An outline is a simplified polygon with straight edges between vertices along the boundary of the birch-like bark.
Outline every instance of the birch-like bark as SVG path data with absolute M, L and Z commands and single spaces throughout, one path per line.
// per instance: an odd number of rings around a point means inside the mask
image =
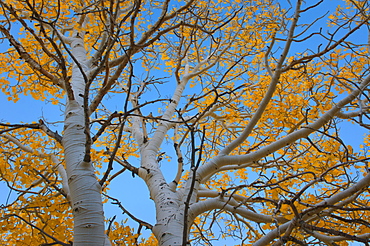
M 177 246 L 182 245 L 183 241 L 184 215 L 185 206 L 184 202 L 184 198 L 186 199 L 185 193 L 183 192 L 174 191 L 174 188 L 167 183 L 159 167 L 157 160 L 157 155 L 167 132 L 172 125 L 172 123 L 168 122 L 174 115 L 186 85 L 190 79 L 198 74 L 202 65 L 204 65 L 210 60 L 207 58 L 202 61 L 191 71 L 188 62 L 186 62 L 183 76 L 176 88 L 167 109 L 162 118 L 164 121 L 160 122 L 152 139 L 141 145 L 141 167 L 138 174 L 144 179 L 150 192 L 151 197 L 154 201 L 156 206 L 156 216 L 157 224 L 153 227 L 153 231 L 161 246 Z M 204 71 L 214 66 L 215 61 L 201 70 Z
M 74 245 L 79 246 L 95 246 L 108 245 L 104 231 L 104 222 L 103 207 L 101 197 L 101 187 L 97 181 L 91 162 L 84 162 L 85 147 L 86 139 L 83 100 L 85 85 L 85 80 L 82 73 L 81 68 L 86 75 L 90 69 L 87 62 L 86 51 L 83 44 L 83 39 L 76 34 L 71 40 L 71 53 L 78 62 L 80 66 L 74 65 L 72 71 L 71 84 L 74 95 L 73 100 L 67 98 L 67 103 L 65 112 L 64 133 L 62 142 L 64 149 L 66 168 L 72 208 L 74 217 Z
M 228 211 L 232 213 L 237 214 L 244 218 L 255 222 L 262 223 L 271 223 L 276 220 L 279 222 L 288 222 L 284 217 L 278 217 L 276 218 L 272 216 L 260 214 L 248 210 L 248 209 L 238 206 L 239 204 L 231 202 L 227 199 L 217 198 L 212 198 L 202 201 L 198 202 L 192 205 L 189 211 L 190 219 L 191 221 L 204 212 L 216 209 L 220 209 Z
M 154 201 L 156 206 L 156 216 L 157 224 L 153 227 L 153 231 L 161 246 L 174 246 L 182 244 L 182 236 L 184 217 L 183 218 L 184 205 L 177 193 L 173 191 L 166 181 L 156 161 L 160 146 L 168 130 L 168 125 L 171 123 L 163 121 L 158 127 L 154 136 L 142 149 L 142 159 L 141 167 L 147 170 L 147 175 L 145 175 L 144 179 L 147 184 L 151 197 Z M 177 87 L 173 97 L 162 119 L 170 120 L 173 115 L 181 97 L 182 93 L 189 78 L 184 78 Z

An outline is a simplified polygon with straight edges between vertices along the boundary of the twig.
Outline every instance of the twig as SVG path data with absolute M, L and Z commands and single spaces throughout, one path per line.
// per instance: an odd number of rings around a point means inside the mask
M 14 214 L 8 214 L 10 215 L 6 215 L 5 218 L 8 217 L 16 217 L 18 218 L 30 226 L 36 229 L 46 236 L 52 239 L 58 244 L 62 245 L 63 246 L 69 246 L 73 245 L 69 243 L 65 243 L 59 240 L 51 235 L 47 233 L 42 229 L 34 225 L 18 215 Z M 46 245 L 48 244 L 44 244 L 42 245 Z
M 147 229 L 148 229 L 152 230 L 153 226 L 149 223 L 144 221 L 137 218 L 133 215 L 127 210 L 125 209 L 119 200 L 108 195 L 103 193 L 104 196 L 114 201 L 110 203 L 114 204 L 112 205 L 118 205 L 118 206 L 123 212 L 123 214 L 126 214 L 132 219 L 138 223 L 139 223 L 139 225 L 143 226 Z

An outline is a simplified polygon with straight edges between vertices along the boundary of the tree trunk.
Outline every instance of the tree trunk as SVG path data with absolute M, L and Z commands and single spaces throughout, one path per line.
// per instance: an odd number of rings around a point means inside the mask
M 74 218 L 74 246 L 88 245 L 91 246 L 95 245 L 100 246 L 105 245 L 104 220 L 103 207 L 101 197 L 101 187 L 96 178 L 94 172 L 94 168 L 91 163 L 83 161 L 85 152 L 86 137 L 85 130 L 85 120 L 82 95 L 84 94 L 85 82 L 80 69 L 75 64 L 72 71 L 71 84 L 74 96 L 74 100 L 67 99 L 65 115 L 64 136 L 62 142 L 64 149 L 66 168 L 70 192 L 71 202 Z M 73 38 L 71 43 L 72 49 L 72 53 L 86 74 L 89 69 L 87 64 L 86 53 L 81 38 Z
M 157 239 L 160 246 L 181 246 L 183 239 L 184 217 L 184 203 L 181 196 L 175 191 L 172 191 L 167 183 L 158 167 L 156 159 L 155 151 L 151 151 L 147 149 L 142 152 L 142 166 L 145 166 L 145 170 L 143 175 L 138 174 L 146 181 L 151 197 L 156 205 L 156 222 L 157 222 L 153 228 L 153 232 Z
M 181 246 L 183 241 L 184 215 L 184 204 L 178 198 L 177 193 L 170 191 L 168 185 L 166 184 L 161 187 L 161 190 L 156 197 L 156 220 L 157 222 L 153 229 L 153 232 L 158 240 L 160 246 Z

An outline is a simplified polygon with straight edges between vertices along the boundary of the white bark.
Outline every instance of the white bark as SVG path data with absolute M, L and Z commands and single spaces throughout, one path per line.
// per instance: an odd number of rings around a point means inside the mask
M 94 169 L 91 163 L 83 161 L 86 143 L 84 110 L 83 105 L 83 97 L 85 85 L 85 81 L 81 72 L 82 67 L 86 75 L 89 70 L 82 38 L 76 36 L 71 41 L 71 53 L 78 62 L 80 66 L 80 68 L 74 63 L 72 74 L 71 83 L 74 95 L 74 100 L 68 100 L 65 112 L 64 133 L 62 142 L 64 149 L 66 168 L 70 192 L 71 203 L 74 217 L 74 245 L 79 246 L 95 246 L 107 245 L 106 238 L 104 231 L 104 222 L 103 207 L 101 197 L 101 187 L 96 178 L 94 173 Z
M 142 166 L 141 170 L 146 170 L 146 173 L 143 178 L 147 184 L 152 199 L 154 200 L 156 208 L 156 224 L 153 228 L 153 232 L 158 240 L 160 246 L 174 246 L 182 244 L 182 237 L 184 218 L 184 204 L 178 196 L 176 192 L 172 191 L 170 187 L 167 183 L 162 173 L 159 169 L 156 157 L 157 152 L 150 149 L 145 148 L 142 152 Z
M 62 164 L 58 161 L 55 155 L 51 155 L 51 158 L 52 160 L 55 164 L 54 168 L 56 168 L 57 169 L 60 176 L 61 176 L 62 182 L 62 188 L 65 193 L 67 197 L 67 200 L 70 201 L 70 194 L 68 182 L 68 179 L 66 171 Z
M 189 80 L 213 67 L 231 44 L 233 40 L 229 40 L 228 45 L 221 50 L 215 50 L 212 54 L 201 61 L 191 70 L 187 57 L 185 60 L 184 74 L 178 84 L 174 92 L 170 102 L 162 118 L 165 121 L 160 122 L 152 138 L 146 143 L 140 143 L 140 136 L 137 132 L 139 123 L 134 126 L 132 131 L 139 144 L 141 151 L 141 167 L 139 170 L 139 176 L 144 179 L 150 192 L 151 197 L 154 201 L 156 206 L 156 218 L 157 222 L 153 229 L 153 231 L 161 246 L 173 246 L 182 245 L 185 218 L 184 217 L 185 205 L 191 186 L 191 177 L 181 190 L 175 191 L 173 184 L 169 185 L 166 181 L 157 163 L 157 155 L 160 151 L 160 147 L 168 131 L 174 125 L 169 121 L 174 116 L 184 90 Z M 197 181 L 193 188 L 190 203 L 195 202 L 199 184 Z M 192 219 L 187 220 L 187 232 L 192 222 Z
M 243 207 L 239 207 L 238 204 L 232 202 L 227 199 L 216 198 L 212 198 L 204 201 L 198 202 L 192 205 L 189 211 L 190 219 L 188 220 L 193 220 L 202 213 L 210 210 L 219 209 L 223 209 L 232 213 L 237 214 L 244 218 L 255 222 L 264 223 L 271 223 L 276 220 L 280 222 L 284 222 L 288 221 L 283 217 L 279 217 L 275 218 L 276 217 L 256 213 L 252 212 L 247 209 Z
M 153 229 L 153 231 L 161 246 L 172 246 L 181 245 L 183 240 L 184 216 L 184 210 L 185 206 L 183 196 L 180 196 L 166 181 L 159 167 L 156 159 L 160 149 L 160 147 L 167 132 L 172 124 L 167 121 L 161 121 L 159 124 L 153 137 L 149 142 L 141 144 L 141 170 L 144 169 L 147 173 L 140 176 L 144 179 L 147 184 L 151 197 L 154 201 L 156 206 L 156 218 L 157 222 Z M 162 118 L 165 120 L 170 120 L 174 115 L 177 106 L 180 100 L 184 89 L 189 79 L 196 75 L 202 65 L 206 63 L 209 59 L 206 59 L 197 65 L 191 73 L 189 70 L 189 66 L 188 62 L 185 66 L 184 76 L 176 88 L 170 103 Z M 207 69 L 214 65 L 212 63 Z
M 33 149 L 28 146 L 24 145 L 17 139 L 9 135 L 3 134 L 1 136 L 9 140 L 15 144 L 21 149 L 26 152 L 28 152 L 34 154 L 34 155 L 45 159 L 46 155 L 38 151 Z
M 328 236 L 314 231 L 312 232 L 311 232 L 313 236 L 320 240 L 328 245 L 333 245 L 334 242 L 345 241 L 349 240 L 348 239 L 347 237 L 341 236 Z M 369 239 L 370 237 L 370 233 L 363 233 L 365 234 L 356 235 L 357 238 L 365 239 Z

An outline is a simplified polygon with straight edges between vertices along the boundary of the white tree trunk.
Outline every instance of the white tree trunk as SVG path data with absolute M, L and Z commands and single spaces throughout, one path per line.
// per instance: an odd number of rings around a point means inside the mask
M 184 203 L 176 191 L 172 191 L 167 183 L 158 167 L 156 159 L 155 151 L 145 150 L 142 153 L 142 165 L 146 168 L 142 168 L 140 176 L 146 181 L 149 190 L 151 198 L 154 202 L 156 207 L 156 220 L 157 222 L 153 228 L 153 232 L 158 240 L 158 245 L 163 246 L 177 246 L 182 245 L 183 238 L 184 216 Z
M 88 245 L 91 246 L 100 246 L 105 245 L 104 222 L 104 217 L 101 196 L 101 187 L 96 178 L 94 173 L 94 169 L 91 162 L 83 162 L 86 140 L 83 101 L 83 97 L 85 85 L 85 81 L 80 70 L 75 64 L 72 71 L 71 83 L 74 95 L 74 100 L 67 100 L 65 113 L 64 134 L 62 142 L 64 149 L 66 168 L 70 192 L 71 202 L 74 218 L 74 246 Z M 72 39 L 71 45 L 72 47 L 72 53 L 86 74 L 88 70 L 86 54 L 81 38 L 77 37 Z
M 158 240 L 158 244 L 162 246 L 178 246 L 182 245 L 183 239 L 184 217 L 184 204 L 181 204 L 181 200 L 178 199 L 176 193 L 171 191 L 170 190 L 167 184 L 161 187 L 163 188 L 158 194 L 156 198 L 156 219 L 157 223 L 153 228 L 153 232 Z
M 172 125 L 169 121 L 175 113 L 186 85 L 190 79 L 198 74 L 200 67 L 204 65 L 208 62 L 208 57 L 197 65 L 191 73 L 190 67 L 187 61 L 186 62 L 183 76 L 179 82 L 172 96 L 171 101 L 162 117 L 162 120 L 159 124 L 153 137 L 147 142 L 143 141 L 143 136 L 140 132 L 140 125 L 137 121 L 133 127 L 132 131 L 135 138 L 141 149 L 141 167 L 139 171 L 139 176 L 144 179 L 150 192 L 151 197 L 156 205 L 156 224 L 153 228 L 153 232 L 157 239 L 160 246 L 179 246 L 183 244 L 183 233 L 185 224 L 184 218 L 185 214 L 185 203 L 189 190 L 190 184 L 184 188 L 177 191 L 171 188 L 165 179 L 159 167 L 157 160 L 157 154 L 159 153 L 160 147 L 168 131 Z M 213 66 L 215 62 L 202 70 L 205 71 Z M 188 228 L 192 221 L 187 221 Z M 193 195 L 195 198 L 195 191 Z M 188 233 L 186 239 L 188 239 Z

